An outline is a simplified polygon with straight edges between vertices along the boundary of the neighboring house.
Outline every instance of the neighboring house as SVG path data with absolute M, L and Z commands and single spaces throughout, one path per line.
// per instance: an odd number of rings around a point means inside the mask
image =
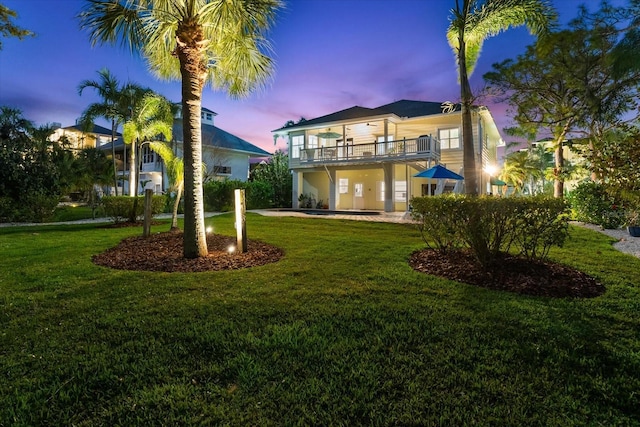
M 90 130 L 86 130 L 79 124 L 62 128 L 59 123 L 54 123 L 54 131 L 50 138 L 51 141 L 56 141 L 65 136 L 70 144 L 70 148 L 74 150 L 80 150 L 86 148 L 99 148 L 107 143 L 110 146 L 112 130 L 93 124 Z M 121 133 L 116 133 L 115 136 L 117 138 L 121 137 Z
M 214 126 L 214 118 L 217 114 L 206 108 L 202 108 L 201 118 L 202 126 L 203 161 L 206 167 L 204 181 L 229 179 L 247 181 L 249 176 L 249 159 L 255 157 L 271 156 L 271 154 L 248 142 L 234 135 Z M 142 194 L 145 189 L 152 189 L 157 195 L 166 191 L 168 187 L 168 180 L 162 159 L 148 145 L 143 143 L 138 160 L 140 164 L 139 190 Z M 176 154 L 181 157 L 183 149 L 183 134 L 181 110 L 178 109 L 173 126 L 173 139 L 171 143 Z M 117 157 L 128 158 L 124 150 L 130 150 L 131 146 L 124 147 L 123 139 L 119 138 L 116 142 Z M 128 176 L 129 164 L 125 164 L 121 172 L 124 181 Z M 124 185 L 124 189 L 119 189 L 119 194 L 128 194 L 128 185 Z M 100 148 L 111 151 L 111 146 L 107 144 Z
M 284 137 L 288 142 L 289 166 L 293 173 L 293 207 L 300 207 L 298 199 L 302 194 L 333 210 L 353 209 L 362 210 L 407 211 L 412 197 L 449 192 L 462 192 L 462 182 L 413 178 L 416 173 L 439 164 L 461 175 L 463 159 L 460 106 L 448 103 L 402 100 L 375 108 L 354 107 L 309 120 L 289 124 L 273 132 L 275 137 Z M 478 168 L 483 169 L 496 161 L 496 146 L 503 143 L 494 121 L 487 107 L 477 107 L 472 111 L 474 143 Z M 483 172 L 479 184 L 481 190 L 486 187 L 490 177 Z

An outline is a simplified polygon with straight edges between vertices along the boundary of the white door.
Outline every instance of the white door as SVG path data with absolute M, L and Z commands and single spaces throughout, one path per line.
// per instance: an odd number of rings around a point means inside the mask
M 362 183 L 354 183 L 354 204 L 353 202 L 354 209 L 364 209 L 364 184 Z

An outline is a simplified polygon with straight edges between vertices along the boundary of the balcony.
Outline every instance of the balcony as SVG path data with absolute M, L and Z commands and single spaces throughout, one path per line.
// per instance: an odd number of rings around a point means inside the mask
M 293 158 L 291 163 L 303 167 L 308 167 L 336 165 L 393 162 L 408 160 L 416 161 L 427 160 L 440 161 L 440 144 L 438 140 L 430 136 L 423 136 L 418 138 L 383 142 L 349 145 L 341 145 L 326 147 L 300 149 L 300 159 Z

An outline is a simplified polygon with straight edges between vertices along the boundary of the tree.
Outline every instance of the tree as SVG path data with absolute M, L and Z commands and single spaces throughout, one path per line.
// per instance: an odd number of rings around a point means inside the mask
M 0 5 L 0 35 L 3 37 L 16 37 L 21 40 L 25 37 L 35 35 L 31 31 L 21 28 L 13 24 L 11 21 L 12 18 L 16 18 L 17 16 L 16 12 L 12 10 L 1 4 Z M 2 50 L 2 41 L 0 37 L 0 50 Z
M 447 32 L 447 38 L 456 58 L 458 69 L 461 94 L 461 106 L 463 149 L 463 166 L 465 181 L 465 193 L 472 195 L 478 195 L 478 169 L 476 165 L 471 112 L 473 105 L 473 94 L 469 82 L 469 78 L 473 72 L 483 44 L 486 39 L 507 30 L 511 27 L 526 25 L 531 33 L 539 36 L 547 34 L 556 17 L 555 11 L 545 0 L 456 0 L 455 7 L 451 12 L 451 22 Z
M 288 155 L 283 151 L 278 150 L 273 155 L 266 163 L 258 166 L 251 174 L 251 180 L 256 181 L 261 181 L 267 183 L 273 190 L 273 199 L 272 201 L 273 207 L 291 207 L 292 199 L 292 179 L 288 164 Z
M 124 91 L 117 79 L 108 69 L 104 68 L 98 71 L 99 76 L 99 80 L 83 80 L 78 87 L 78 93 L 82 96 L 83 89 L 90 88 L 96 89 L 103 102 L 90 104 L 83 112 L 80 120 L 83 128 L 87 130 L 92 126 L 97 117 L 102 117 L 111 121 L 111 143 L 114 186 L 116 194 L 118 196 L 117 168 L 115 150 L 115 134 L 118 126 L 126 121 L 130 108 L 124 96 Z
M 487 73 L 484 77 L 493 91 L 509 103 L 516 122 L 522 131 L 521 135 L 533 140 L 541 137 L 550 138 L 555 154 L 554 183 L 554 196 L 563 197 L 564 181 L 570 171 L 564 161 L 564 146 L 569 136 L 582 133 L 589 142 L 589 135 L 598 138 L 605 130 L 621 125 L 627 112 L 632 111 L 638 100 L 638 85 L 640 81 L 640 72 L 629 70 L 624 76 L 614 77 L 611 56 L 612 50 L 616 44 L 616 35 L 607 24 L 600 27 L 588 27 L 583 20 L 573 21 L 571 29 L 550 34 L 546 38 L 527 48 L 526 52 L 515 60 L 509 60 L 493 65 L 494 71 Z
M 103 151 L 93 147 L 81 149 L 76 158 L 76 185 L 85 194 L 85 198 L 92 210 L 92 215 L 95 219 L 95 212 L 98 205 L 98 201 L 96 195 L 95 185 L 105 185 L 112 181 L 112 174 L 111 163 Z
M 53 130 L 48 126 L 37 128 L 29 121 L 23 117 L 21 111 L 10 107 L 0 107 L 0 221 L 41 221 L 47 218 L 53 211 L 58 202 L 60 191 L 59 171 L 56 162 L 57 151 L 48 140 Z
M 172 218 L 170 231 L 178 230 L 177 219 L 179 205 L 182 195 L 184 184 L 184 166 L 183 159 L 175 155 L 170 145 L 165 142 L 156 141 L 150 143 L 150 148 L 162 158 L 165 165 L 170 185 L 170 191 L 176 191 L 176 197 L 172 211 Z
M 270 47 L 263 33 L 270 27 L 281 4 L 280 0 L 240 0 L 234 1 L 204 0 L 86 0 L 86 6 L 80 16 L 82 27 L 89 30 L 92 43 L 114 43 L 119 40 L 134 50 L 142 53 L 151 68 L 158 76 L 168 79 L 181 79 L 185 178 L 185 204 L 184 257 L 193 258 L 207 255 L 202 182 L 201 98 L 205 84 L 227 91 L 232 96 L 245 95 L 266 82 L 272 70 L 272 61 L 264 52 Z
M 123 139 L 126 144 L 131 145 L 131 157 L 129 178 L 130 182 L 130 195 L 138 195 L 139 177 L 138 153 L 141 143 L 147 141 L 154 141 L 160 134 L 166 139 L 171 141 L 172 135 L 172 131 L 173 115 L 171 111 L 171 103 L 165 98 L 149 91 L 138 103 L 134 105 L 130 116 L 123 126 Z

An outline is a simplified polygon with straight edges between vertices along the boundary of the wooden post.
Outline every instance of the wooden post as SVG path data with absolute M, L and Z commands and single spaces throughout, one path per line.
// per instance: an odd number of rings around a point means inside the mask
M 236 220 L 235 224 L 237 235 L 237 253 L 245 253 L 247 250 L 246 227 L 246 214 L 245 193 L 245 189 L 235 189 L 235 216 Z
M 148 237 L 150 234 L 152 215 L 152 198 L 154 193 L 152 189 L 145 189 L 144 208 L 144 214 L 143 233 L 143 237 Z

